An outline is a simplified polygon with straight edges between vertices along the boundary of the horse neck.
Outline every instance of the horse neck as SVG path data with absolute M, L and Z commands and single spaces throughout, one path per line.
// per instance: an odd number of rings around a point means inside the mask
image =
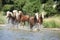
M 18 15 L 20 16 L 20 18 L 24 16 L 23 14 Z
M 34 22 L 37 22 L 37 19 L 35 15 L 34 20 Z

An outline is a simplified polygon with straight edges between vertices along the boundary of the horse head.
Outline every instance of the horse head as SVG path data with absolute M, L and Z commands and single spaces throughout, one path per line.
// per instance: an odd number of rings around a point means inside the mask
M 13 10 L 13 16 L 17 16 L 18 12 L 17 14 L 17 10 Z
M 20 19 L 23 15 L 22 11 L 19 11 L 19 13 Z
M 7 13 L 6 17 L 9 17 L 13 16 L 12 13 L 13 12 L 7 11 Z

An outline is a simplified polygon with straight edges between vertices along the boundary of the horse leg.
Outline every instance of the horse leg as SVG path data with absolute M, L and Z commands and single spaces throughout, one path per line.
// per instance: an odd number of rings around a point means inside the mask
M 7 19 L 7 23 L 9 23 L 9 19 Z
M 33 30 L 32 28 L 34 27 L 32 26 L 34 25 L 30 24 L 30 29 Z
M 25 26 L 25 21 L 24 24 Z
M 19 21 L 15 20 L 16 26 L 18 30 L 18 22 Z
M 10 21 L 10 17 L 8 20 L 8 24 Z
M 25 22 L 24 20 L 23 24 L 23 28 L 24 28 Z
M 38 29 L 37 28 L 38 32 L 40 29 L 40 25 L 41 24 L 37 23 L 38 27 L 37 25 Z

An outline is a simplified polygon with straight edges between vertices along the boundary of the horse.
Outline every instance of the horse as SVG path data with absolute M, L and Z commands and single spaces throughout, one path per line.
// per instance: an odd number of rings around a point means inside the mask
M 13 10 L 13 13 L 9 11 L 7 11 L 7 15 L 6 16 L 8 19 L 8 24 L 11 19 L 11 23 L 14 24 L 17 22 L 17 18 L 18 14 L 17 16 L 17 10 Z
M 13 16 L 15 24 L 15 26 L 16 24 L 18 29 L 19 20 L 18 22 L 18 14 L 19 14 L 17 10 L 13 10 Z
M 41 14 L 39 17 L 37 12 L 35 15 L 35 16 L 30 17 L 29 20 L 30 25 L 30 29 L 32 29 L 35 24 L 38 24 L 39 26 L 43 23 L 43 19 Z
M 11 23 L 14 27 L 16 24 L 18 29 L 18 26 L 17 15 L 18 17 L 17 12 L 16 10 L 13 10 L 13 12 L 7 11 L 7 15 L 6 16 L 8 19 L 8 23 Z
M 18 19 L 21 24 L 22 22 L 24 27 L 26 20 L 28 23 L 29 19 L 29 15 L 24 15 L 22 11 L 19 11 L 19 14 Z
M 13 15 L 12 16 L 12 12 L 8 11 L 7 12 L 6 18 L 8 18 L 8 23 L 10 23 Z

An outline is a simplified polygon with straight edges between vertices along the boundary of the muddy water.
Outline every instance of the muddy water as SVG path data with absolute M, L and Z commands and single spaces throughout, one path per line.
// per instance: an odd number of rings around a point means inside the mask
M 3 27 L 0 27 L 0 40 L 60 40 L 60 31 L 47 30 L 42 30 L 38 32 L 39 31 L 33 32 L 35 31 L 28 31 L 20 29 L 12 29 L 4 28 L 7 26 Z

